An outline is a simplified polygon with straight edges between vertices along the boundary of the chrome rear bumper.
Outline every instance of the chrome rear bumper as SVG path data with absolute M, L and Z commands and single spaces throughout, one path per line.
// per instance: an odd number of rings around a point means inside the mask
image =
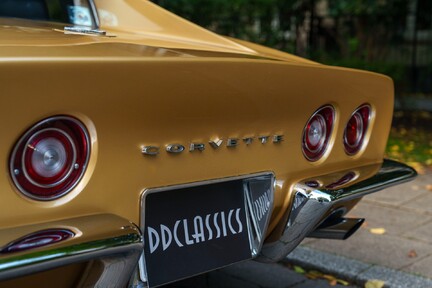
M 87 267 L 87 272 L 83 275 L 78 287 L 125 287 L 129 281 L 136 267 L 143 249 L 142 238 L 138 229 L 128 221 L 115 215 L 103 214 L 76 218 L 0 230 L 0 280 L 5 280 L 71 264 L 93 260 Z M 46 243 L 54 240 L 56 231 L 69 231 L 74 235 L 54 243 Z M 97 266 L 97 270 L 91 268 Z
M 276 242 L 265 244 L 261 252 L 259 260 L 272 262 L 281 260 L 297 246 L 306 237 L 311 233 L 325 220 L 325 216 L 329 214 L 337 206 L 342 202 L 353 200 L 400 183 L 406 182 L 414 178 L 417 174 L 413 168 L 400 163 L 389 160 L 384 160 L 382 166 L 375 175 L 367 179 L 339 189 L 330 189 L 312 188 L 304 184 L 298 184 L 294 186 L 294 199 L 286 227 L 280 239 Z
M 125 287 L 129 282 L 143 251 L 143 240 L 139 229 L 132 223 L 120 217 L 109 214 L 102 214 L 5 229 L 0 230 L 0 281 L 76 263 L 90 261 L 88 267 L 88 273 L 84 273 L 78 287 Z M 331 213 L 344 202 L 360 198 L 366 195 L 400 183 L 408 181 L 416 176 L 416 172 L 411 168 L 395 161 L 385 160 L 380 168 L 376 167 L 369 175 L 378 170 L 374 175 L 364 180 L 341 185 L 339 189 L 312 188 L 303 182 L 294 186 L 293 201 L 283 233 L 279 240 L 271 243 L 264 244 L 258 259 L 264 261 L 277 261 L 282 259 L 290 252 L 306 237 L 316 230 Z M 351 227 L 361 225 L 347 221 L 340 221 L 318 231 L 318 235 L 327 235 L 331 234 L 333 238 L 344 238 L 344 227 Z M 74 234 L 58 241 L 45 243 L 52 240 L 51 236 L 47 237 L 44 231 L 60 231 L 61 235 L 65 230 Z M 97 265 L 97 269 L 92 268 Z

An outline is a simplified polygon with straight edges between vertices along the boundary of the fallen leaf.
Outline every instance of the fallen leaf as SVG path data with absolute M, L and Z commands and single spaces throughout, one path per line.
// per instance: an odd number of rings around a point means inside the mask
M 418 255 L 414 249 L 412 250 L 410 250 L 408 254 L 408 257 L 411 258 L 416 258 Z
M 320 278 L 322 278 L 323 274 L 323 273 L 313 270 L 312 270 L 308 272 L 304 275 L 308 278 L 314 280 Z
M 333 275 L 324 274 L 323 276 L 322 274 L 322 278 L 323 278 L 329 281 L 332 281 L 336 280 L 336 277 L 332 276 Z
M 302 267 L 298 266 L 295 265 L 293 268 L 296 273 L 303 274 L 306 272 Z
M 293 265 L 286 265 L 295 271 L 297 273 L 302 274 L 309 279 L 314 280 L 318 279 L 327 280 L 330 286 L 336 286 L 340 284 L 344 286 L 350 286 L 349 282 L 345 281 L 346 280 L 339 279 L 332 275 L 322 273 L 322 272 L 316 270 L 312 270 L 308 271 L 303 268 L 299 266 Z
M 430 184 L 428 185 L 426 185 L 426 189 L 429 191 L 432 191 L 432 185 Z
M 383 228 L 372 228 L 369 230 L 372 234 L 381 235 L 382 235 L 386 233 L 386 230 Z
M 315 280 L 319 278 L 319 277 L 312 275 L 308 273 L 304 275 L 306 276 L 306 277 L 311 280 Z
M 361 226 L 363 228 L 367 228 L 369 225 L 370 224 L 366 221 L 364 221 Z
M 337 279 L 337 282 L 342 285 L 344 286 L 348 286 L 349 284 L 350 283 L 346 281 L 341 279 Z
M 385 282 L 381 280 L 377 280 L 375 279 L 373 280 L 368 280 L 365 284 L 365 288 L 383 288 L 385 284 Z

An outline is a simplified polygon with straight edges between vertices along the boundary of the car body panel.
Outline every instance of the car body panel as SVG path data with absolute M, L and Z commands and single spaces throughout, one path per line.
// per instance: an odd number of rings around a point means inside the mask
M 355 179 L 336 188 L 351 187 L 372 177 L 382 169 L 383 157 L 391 122 L 393 107 L 393 83 L 390 78 L 374 73 L 324 65 L 255 44 L 214 34 L 161 9 L 148 1 L 132 0 L 105 0 L 96 2 L 105 34 L 73 33 L 64 30 L 65 24 L 13 19 L 0 19 L 0 75 L 1 83 L 0 128 L 2 132 L 0 139 L 0 191 L 4 205 L 0 211 L 0 232 L 40 223 L 66 223 L 75 218 L 103 214 L 113 214 L 138 226 L 142 215 L 140 203 L 144 191 L 204 181 L 246 177 L 260 173 L 269 173 L 275 176 L 274 205 L 267 233 L 267 243 L 277 242 L 286 229 L 295 204 L 298 184 L 314 180 L 324 187 L 335 182 L 348 173 L 355 173 Z M 67 115 L 77 118 L 87 127 L 91 141 L 90 159 L 83 177 L 77 186 L 65 196 L 51 201 L 32 200 L 20 193 L 10 177 L 14 167 L 9 167 L 10 155 L 19 138 L 37 122 L 56 115 Z M 313 162 L 307 160 L 302 153 L 302 137 L 306 124 L 315 111 L 325 105 L 333 105 L 336 117 L 328 148 L 320 160 Z M 354 110 L 367 102 L 372 112 L 364 146 L 357 155 L 349 156 L 344 150 L 344 129 Z M 349 211 L 360 198 L 349 199 L 333 206 L 316 220 L 318 224 L 339 208 Z M 165 149 L 170 145 L 182 145 L 186 151 L 171 154 Z M 190 151 L 191 142 L 205 145 L 204 151 Z M 142 149 L 147 146 L 157 148 L 157 155 L 146 155 Z M 220 147 L 213 147 L 209 141 L 222 140 Z M 235 140 L 237 145 L 227 145 L 229 139 Z M 415 174 L 411 169 L 407 179 Z M 278 141 L 273 141 L 273 136 L 280 137 Z
M 92 132 L 94 140 L 90 166 L 82 184 L 93 174 L 83 193 L 77 195 L 73 192 L 60 200 L 38 203 L 24 198 L 18 193 L 4 193 L 14 189 L 6 170 L 3 174 L 2 189 L 6 201 L 12 205 L 1 211 L 6 215 L 15 214 L 16 224 L 24 224 L 31 215 L 34 222 L 82 214 L 110 212 L 135 221 L 139 219 L 138 199 L 141 192 L 147 188 L 268 171 L 273 171 L 281 180 L 280 190 L 276 194 L 276 203 L 284 209 L 289 205 L 288 189 L 296 180 L 373 163 L 380 163 L 386 142 L 384 136 L 371 139 L 361 158 L 353 159 L 345 154 L 342 143 L 342 130 L 336 127 L 330 155 L 318 163 L 309 163 L 301 153 L 301 137 L 304 126 L 311 114 L 323 104 L 334 103 L 338 113 L 337 125 L 344 126 L 354 109 L 365 102 L 373 103 L 375 114 L 390 120 L 392 112 L 392 85 L 389 79 L 374 74 L 329 67 L 298 66 L 277 61 L 212 58 L 188 59 L 150 59 L 142 58 L 120 59 L 119 58 L 79 59 L 20 59 L 0 63 L 3 91 L 8 97 L 3 100 L 3 107 L 23 107 L 18 111 L 4 108 L 0 116 L 3 134 L 1 147 L 12 147 L 22 133 L 32 124 L 50 115 L 68 114 L 75 116 L 91 127 L 98 127 Z M 239 138 L 283 133 L 285 140 L 280 144 L 254 142 L 250 147 L 242 144 L 232 149 L 224 147 L 217 151 L 209 147 L 201 153 L 184 152 L 181 156 L 162 153 L 154 158 L 141 155 L 140 147 L 144 145 L 163 146 L 170 143 L 181 143 L 186 146 L 193 141 L 206 143 L 213 138 Z M 382 135 L 388 135 L 390 122 L 377 121 L 372 123 L 370 131 Z M 117 186 L 105 180 L 121 178 L 121 183 Z M 79 89 L 64 89 L 77 83 L 74 79 L 79 79 Z M 8 119 L 13 119 L 15 129 L 8 129 Z M 91 77 L 80 78 L 81 73 L 90 73 Z M 171 177 L 160 177 L 159 171 L 163 171 Z M 1 225 L 11 225 L 3 216 Z M 7 153 L 2 153 L 4 163 L 8 162 Z M 314 95 L 314 100 L 305 102 L 309 95 Z M 36 91 L 40 91 L 36 97 L 27 97 Z M 318 79 L 311 85 L 308 79 Z M 19 84 L 26 78 L 26 85 Z M 347 102 L 347 93 L 351 94 Z

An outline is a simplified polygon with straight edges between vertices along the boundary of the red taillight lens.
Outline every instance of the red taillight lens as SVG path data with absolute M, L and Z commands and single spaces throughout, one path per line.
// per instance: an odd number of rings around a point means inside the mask
M 303 133 L 303 153 L 306 158 L 311 161 L 316 161 L 320 159 L 326 151 L 333 127 L 334 120 L 335 114 L 333 106 L 324 106 L 316 111 L 307 123 Z
M 86 168 L 89 157 L 90 143 L 87 131 L 82 123 L 76 119 L 70 117 L 60 116 L 47 119 L 38 123 L 28 131 L 24 135 L 18 142 L 12 154 L 10 165 L 11 174 L 15 184 L 21 192 L 30 197 L 39 200 L 50 200 L 55 199 L 67 193 L 79 182 Z
M 75 233 L 67 229 L 51 229 L 39 231 L 29 235 L 25 236 L 20 239 L 5 246 L 0 252 L 1 253 L 8 253 L 19 252 L 24 251 L 29 249 L 33 249 L 53 244 L 66 240 L 75 236 Z
M 354 112 L 349 120 L 345 129 L 344 136 L 344 144 L 345 150 L 348 155 L 353 155 L 357 153 L 361 148 L 363 144 L 366 132 L 369 125 L 371 110 L 370 105 L 362 105 Z
M 335 189 L 340 187 L 356 179 L 357 178 L 357 174 L 353 172 L 350 172 L 346 174 L 341 178 L 335 182 L 332 183 L 327 185 L 326 188 L 329 189 Z

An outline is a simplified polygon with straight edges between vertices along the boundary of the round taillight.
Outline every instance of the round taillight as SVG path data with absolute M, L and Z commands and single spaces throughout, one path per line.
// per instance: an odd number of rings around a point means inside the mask
M 344 133 L 344 144 L 345 150 L 348 155 L 353 155 L 357 153 L 361 148 L 363 144 L 365 137 L 366 132 L 369 125 L 371 110 L 370 105 L 362 105 L 354 111 L 346 126 Z
M 36 232 L 25 236 L 18 240 L 8 244 L 0 250 L 0 253 L 8 253 L 19 252 L 31 249 L 33 249 L 53 244 L 58 243 L 63 241 L 74 237 L 75 233 L 67 229 L 49 229 Z
M 18 189 L 24 194 L 32 199 L 41 200 L 52 200 L 64 195 L 73 189 L 77 184 L 85 172 L 89 158 L 90 148 L 90 142 L 87 130 L 83 124 L 78 120 L 74 118 L 65 116 L 57 116 L 39 122 L 26 132 L 19 140 L 12 153 L 10 163 L 10 171 L 13 180 Z
M 303 136 L 303 141 L 302 145 L 303 151 L 304 156 L 310 161 L 316 161 L 320 159 L 326 151 L 333 127 L 335 112 L 333 107 L 328 105 L 320 108 L 316 111 L 308 121 L 304 129 Z
M 340 187 L 351 182 L 357 178 L 357 174 L 353 172 L 350 172 L 346 174 L 338 180 L 337 181 L 327 185 L 326 188 L 329 189 L 335 189 Z

